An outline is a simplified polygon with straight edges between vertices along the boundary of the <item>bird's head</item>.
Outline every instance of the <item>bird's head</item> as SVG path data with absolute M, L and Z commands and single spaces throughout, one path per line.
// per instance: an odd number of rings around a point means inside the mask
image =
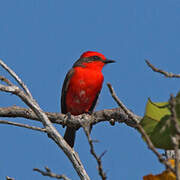
M 98 52 L 90 51 L 86 51 L 88 52 L 84 52 L 80 57 L 80 59 L 75 62 L 73 67 L 75 67 L 79 66 L 91 68 L 96 69 L 100 69 L 100 71 L 103 67 L 105 65 L 109 63 L 113 63 L 116 61 L 108 59 L 102 54 Z

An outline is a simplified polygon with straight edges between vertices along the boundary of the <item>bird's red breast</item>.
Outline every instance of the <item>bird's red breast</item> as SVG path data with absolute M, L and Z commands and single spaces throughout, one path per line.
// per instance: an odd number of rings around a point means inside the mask
M 74 67 L 74 73 L 70 80 L 66 96 L 66 104 L 67 112 L 71 112 L 72 115 L 78 115 L 89 111 L 96 97 L 99 93 L 101 90 L 104 78 L 102 73 L 101 71 L 103 67 L 104 63 L 96 61 L 98 62 L 84 63 L 82 64 L 86 67 Z
M 80 58 L 74 63 L 72 68 L 70 69 L 65 78 L 62 89 L 61 102 L 61 109 L 62 113 L 69 113 L 73 115 L 77 115 L 85 113 L 89 113 L 93 112 L 96 103 L 100 92 L 101 90 L 104 78 L 101 71 L 104 65 L 106 64 L 116 62 L 113 60 L 106 59 L 104 55 L 100 53 L 91 51 L 86 51 L 88 52 L 83 53 Z M 67 127 L 66 132 L 65 130 L 64 138 L 68 144 L 72 147 L 74 146 L 75 136 L 76 131 L 77 130 L 72 127 Z

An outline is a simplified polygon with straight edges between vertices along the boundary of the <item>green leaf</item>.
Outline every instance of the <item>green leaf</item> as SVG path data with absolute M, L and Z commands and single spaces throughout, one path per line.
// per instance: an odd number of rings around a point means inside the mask
M 155 103 L 148 99 L 148 102 L 147 102 L 145 114 L 143 118 L 140 123 L 146 132 L 149 136 L 151 140 L 156 148 L 165 149 L 173 149 L 173 145 L 171 139 L 175 132 L 174 124 L 172 122 L 170 116 L 171 118 L 171 113 L 169 107 L 169 103 L 167 102 L 161 102 Z M 180 92 L 179 92 L 176 97 L 176 108 L 175 106 L 176 111 L 177 119 L 180 125 Z

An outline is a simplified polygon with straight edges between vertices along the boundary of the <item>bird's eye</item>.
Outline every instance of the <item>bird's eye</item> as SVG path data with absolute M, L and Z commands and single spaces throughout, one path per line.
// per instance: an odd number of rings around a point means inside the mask
M 93 56 L 93 59 L 96 60 L 101 59 L 97 56 Z

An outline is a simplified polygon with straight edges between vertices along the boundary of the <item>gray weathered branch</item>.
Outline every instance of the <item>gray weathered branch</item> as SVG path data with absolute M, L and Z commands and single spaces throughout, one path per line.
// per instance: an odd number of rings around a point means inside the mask
M 116 108 L 112 109 L 107 109 L 95 112 L 89 117 L 90 125 L 93 125 L 102 122 L 106 121 L 112 123 L 112 122 L 125 123 L 129 126 L 134 127 L 135 124 L 134 121 L 132 121 L 122 109 L 123 108 Z M 19 107 L 20 106 L 13 106 L 9 107 L 4 107 L 0 108 L 0 117 L 22 118 L 24 118 L 37 121 L 41 121 L 38 117 L 31 109 Z M 67 118 L 67 116 L 63 114 L 59 113 L 55 113 L 45 112 L 51 122 L 54 123 L 64 125 L 66 125 L 77 128 L 80 127 L 82 122 L 87 120 L 84 120 L 84 114 L 77 116 L 75 116 L 71 115 L 71 118 Z M 141 117 L 139 116 L 137 116 L 140 121 Z
M 71 180 L 65 175 L 63 174 L 59 175 L 61 174 L 56 174 L 51 171 L 48 167 L 45 167 L 45 171 L 41 170 L 37 168 L 34 168 L 33 170 L 42 174 L 43 176 L 47 176 L 53 178 L 67 180 Z
M 42 123 L 48 135 L 63 151 L 69 159 L 73 165 L 77 173 L 82 180 L 88 180 L 90 179 L 83 166 L 78 155 L 66 142 L 53 125 L 48 118 L 47 115 L 46 115 L 32 96 L 28 89 L 19 77 L 1 60 L 0 59 L 0 64 L 5 70 L 9 72 L 9 73 L 17 82 L 23 89 L 21 89 L 17 86 L 13 85 L 13 83 L 9 84 L 8 82 L 7 85 L 8 86 L 0 84 L 0 91 L 2 91 L 14 94 L 20 98 L 36 115 L 38 118 Z
M 149 149 L 156 155 L 160 162 L 164 164 L 166 168 L 170 169 L 171 171 L 175 173 L 175 170 L 168 161 L 167 159 L 166 159 L 157 151 L 150 138 L 145 131 L 138 121 L 138 116 L 134 115 L 120 100 L 117 96 L 112 86 L 108 82 L 108 87 L 110 91 L 113 98 L 116 102 L 124 111 L 128 116 L 131 119 L 135 122 L 136 126 L 136 128 L 141 134 L 144 138 L 146 142 Z
M 147 60 L 145 60 L 148 66 L 155 72 L 157 72 L 165 76 L 165 77 L 172 78 L 180 78 L 180 74 L 176 74 L 169 72 L 167 72 L 163 70 L 159 69 L 154 66 Z

